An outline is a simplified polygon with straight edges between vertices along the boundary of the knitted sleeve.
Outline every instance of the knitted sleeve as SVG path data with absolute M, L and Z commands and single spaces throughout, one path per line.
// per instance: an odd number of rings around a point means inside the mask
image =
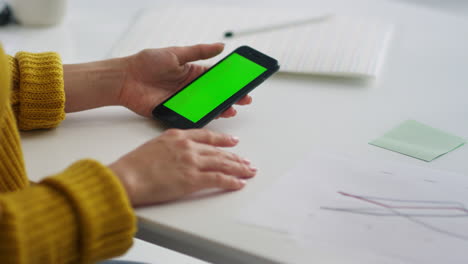
M 65 99 L 62 62 L 58 54 L 52 52 L 38 53 L 18 52 L 15 57 L 9 56 L 9 59 L 13 82 L 11 98 L 11 102 L 17 121 L 19 129 L 26 130 L 49 128 L 56 127 L 65 117 Z
M 41 263 L 53 264 L 78 263 L 91 263 L 122 254 L 131 246 L 135 228 L 135 218 L 126 196 L 125 191 L 118 180 L 108 168 L 92 160 L 81 160 L 72 165 L 63 172 L 44 180 L 40 183 L 15 192 L 0 195 L 0 263 L 4 264 Z
M 0 119 L 3 115 L 3 114 L 7 107 L 6 108 L 8 98 L 10 95 L 10 88 L 9 90 L 11 78 L 10 77 L 10 71 L 7 69 L 3 69 L 1 68 L 6 68 L 8 67 L 8 63 L 7 58 L 2 54 L 4 54 L 2 45 L 0 43 L 0 97 Z

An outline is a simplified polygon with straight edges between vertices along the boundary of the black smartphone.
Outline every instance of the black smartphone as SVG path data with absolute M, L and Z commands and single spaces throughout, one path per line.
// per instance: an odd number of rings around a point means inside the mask
M 248 46 L 241 46 L 228 55 L 197 78 L 159 105 L 155 107 L 152 113 L 154 118 L 161 120 L 172 127 L 185 129 L 192 128 L 200 128 L 204 126 L 248 93 L 278 70 L 279 66 L 276 60 Z

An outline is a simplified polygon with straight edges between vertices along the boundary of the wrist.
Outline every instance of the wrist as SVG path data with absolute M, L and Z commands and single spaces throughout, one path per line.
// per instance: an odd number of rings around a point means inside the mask
M 64 76 L 66 100 L 65 108 L 66 112 L 75 112 L 104 106 L 119 105 L 119 95 L 126 76 L 126 58 L 116 58 L 107 60 L 80 64 L 64 65 Z
M 108 166 L 111 171 L 116 175 L 123 187 L 126 192 L 126 193 L 131 204 L 134 205 L 135 203 L 134 195 L 135 183 L 131 175 L 132 175 L 125 166 L 125 165 L 121 163 L 123 162 L 119 160 Z

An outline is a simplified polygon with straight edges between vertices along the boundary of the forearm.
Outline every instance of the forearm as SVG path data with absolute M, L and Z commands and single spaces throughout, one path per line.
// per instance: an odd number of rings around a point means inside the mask
M 105 106 L 118 105 L 119 94 L 126 75 L 125 71 L 126 63 L 124 58 L 116 58 L 107 60 L 78 64 L 63 65 L 64 74 L 65 92 L 66 99 L 65 104 L 65 111 L 68 113 L 81 111 Z

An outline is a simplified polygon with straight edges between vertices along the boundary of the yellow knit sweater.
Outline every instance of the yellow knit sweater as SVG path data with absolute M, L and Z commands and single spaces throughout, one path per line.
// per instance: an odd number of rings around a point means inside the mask
M 124 253 L 131 245 L 135 229 L 135 218 L 124 190 L 118 180 L 108 168 L 93 160 L 78 161 L 62 172 L 45 179 L 38 184 L 30 185 L 25 171 L 18 132 L 18 128 L 25 130 L 56 127 L 64 118 L 64 108 L 63 71 L 59 56 L 54 53 L 42 53 L 36 54 L 21 52 L 14 57 L 5 55 L 0 45 L 0 264 L 19 263 L 91 263 Z

